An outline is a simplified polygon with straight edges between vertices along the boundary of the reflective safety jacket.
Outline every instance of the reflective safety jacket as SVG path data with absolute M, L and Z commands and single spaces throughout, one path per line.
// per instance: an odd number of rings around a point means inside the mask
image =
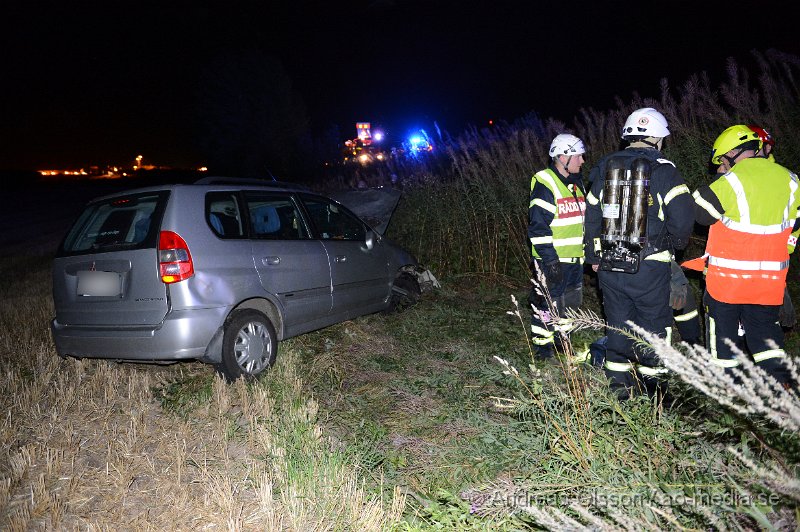
M 584 262 L 583 240 L 584 214 L 586 208 L 581 174 L 572 174 L 563 179 L 552 166 L 535 174 L 531 181 L 531 191 L 529 207 L 529 217 L 528 236 L 532 245 L 532 256 L 546 263 L 558 260 L 562 262 Z
M 789 238 L 797 219 L 800 202 L 798 177 L 785 168 L 764 158 L 748 158 L 738 163 L 727 173 L 718 178 L 707 187 L 701 187 L 693 195 L 699 208 L 717 221 L 710 226 L 705 256 L 683 263 L 685 267 L 701 271 L 706 267 L 706 290 L 717 301 L 733 304 L 781 305 L 783 301 L 790 249 L 794 247 Z M 698 216 L 698 222 L 703 223 L 703 217 Z

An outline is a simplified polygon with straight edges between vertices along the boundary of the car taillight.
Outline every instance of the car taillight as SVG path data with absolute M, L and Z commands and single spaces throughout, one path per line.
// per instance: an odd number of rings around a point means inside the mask
M 158 249 L 159 265 L 159 270 L 162 281 L 167 284 L 178 282 L 189 278 L 194 274 L 192 258 L 186 243 L 177 233 L 169 231 L 161 231 L 159 237 L 159 245 Z

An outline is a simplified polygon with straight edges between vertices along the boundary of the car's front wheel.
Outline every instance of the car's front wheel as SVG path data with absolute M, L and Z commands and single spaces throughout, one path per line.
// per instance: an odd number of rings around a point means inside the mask
M 267 369 L 274 363 L 277 353 L 277 336 L 273 325 L 265 315 L 255 310 L 243 310 L 233 314 L 225 327 L 223 340 L 222 359 L 216 368 L 228 381 L 234 381 L 242 377 L 250 379 L 255 377 Z

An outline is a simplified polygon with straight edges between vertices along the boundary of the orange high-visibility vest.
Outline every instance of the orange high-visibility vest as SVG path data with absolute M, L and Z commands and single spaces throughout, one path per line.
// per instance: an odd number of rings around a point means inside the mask
M 710 227 L 705 256 L 683 263 L 686 268 L 700 270 L 706 267 L 706 289 L 713 298 L 719 301 L 732 304 L 778 305 L 782 303 L 789 263 L 789 253 L 787 245 L 797 213 L 797 193 L 798 185 L 795 176 L 781 167 L 765 160 L 747 160 L 736 165 L 733 170 L 719 179 L 728 185 L 712 184 L 712 190 L 718 195 L 727 195 L 721 201 L 731 200 L 736 203 L 734 218 L 722 213 L 720 220 Z M 770 179 L 782 176 L 785 189 L 779 192 L 777 187 L 770 190 Z M 754 170 L 761 179 L 757 181 L 745 181 L 747 175 L 752 177 Z M 758 215 L 760 223 L 755 223 L 750 214 Z M 771 164 L 778 168 L 765 167 L 764 163 Z M 696 201 L 700 204 L 702 200 L 696 193 Z M 765 212 L 771 215 L 766 223 Z
M 706 278 L 706 287 L 710 295 L 718 301 L 735 304 L 747 304 L 782 305 L 789 262 L 789 255 L 786 244 L 791 231 L 791 226 L 777 233 L 760 235 L 732 229 L 720 221 L 711 226 L 706 250 L 708 263 Z

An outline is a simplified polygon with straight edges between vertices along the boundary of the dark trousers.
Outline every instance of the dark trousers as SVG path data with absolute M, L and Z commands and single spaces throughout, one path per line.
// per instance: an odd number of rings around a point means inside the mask
M 531 319 L 533 342 L 536 347 L 536 357 L 541 358 L 548 358 L 553 356 L 555 346 L 565 351 L 563 344 L 564 339 L 559 332 L 554 330 L 552 319 L 553 309 L 559 318 L 565 318 L 564 312 L 568 308 L 578 309 L 582 303 L 583 271 L 583 265 L 578 263 L 562 263 L 563 281 L 557 284 L 547 283 L 547 292 L 554 308 L 551 309 L 542 287 L 534 286 L 529 297 L 529 303 L 533 308 Z M 539 266 L 543 272 L 542 263 L 537 260 Z M 538 285 L 538 281 L 534 275 L 534 283 Z
M 673 316 L 676 327 L 680 335 L 681 340 L 693 344 L 702 344 L 702 334 L 700 316 L 698 312 L 698 308 L 694 293 L 691 286 L 687 287 L 688 292 L 686 305 L 682 308 L 677 310 L 673 310 Z
M 730 372 L 731 368 L 738 366 L 733 349 L 727 344 L 726 339 L 738 344 L 743 352 L 739 334 L 740 323 L 744 331 L 745 353 L 759 366 L 781 383 L 789 382 L 790 377 L 786 368 L 781 362 L 785 358 L 784 345 L 784 335 L 779 320 L 780 305 L 731 304 L 718 301 L 706 292 L 703 300 L 706 311 L 706 345 L 716 363 L 724 367 Z M 770 345 L 770 340 L 774 342 L 774 346 Z
M 599 286 L 602 292 L 605 317 L 609 326 L 626 329 L 629 321 L 658 336 L 665 337 L 671 329 L 673 318 L 669 300 L 671 272 L 669 263 L 652 260 L 642 260 L 637 274 L 606 271 L 598 271 Z M 605 374 L 611 380 L 611 386 L 622 398 L 643 389 L 652 395 L 663 390 L 660 379 L 654 373 L 663 372 L 656 354 L 651 350 L 635 346 L 633 341 L 619 332 L 608 328 Z

